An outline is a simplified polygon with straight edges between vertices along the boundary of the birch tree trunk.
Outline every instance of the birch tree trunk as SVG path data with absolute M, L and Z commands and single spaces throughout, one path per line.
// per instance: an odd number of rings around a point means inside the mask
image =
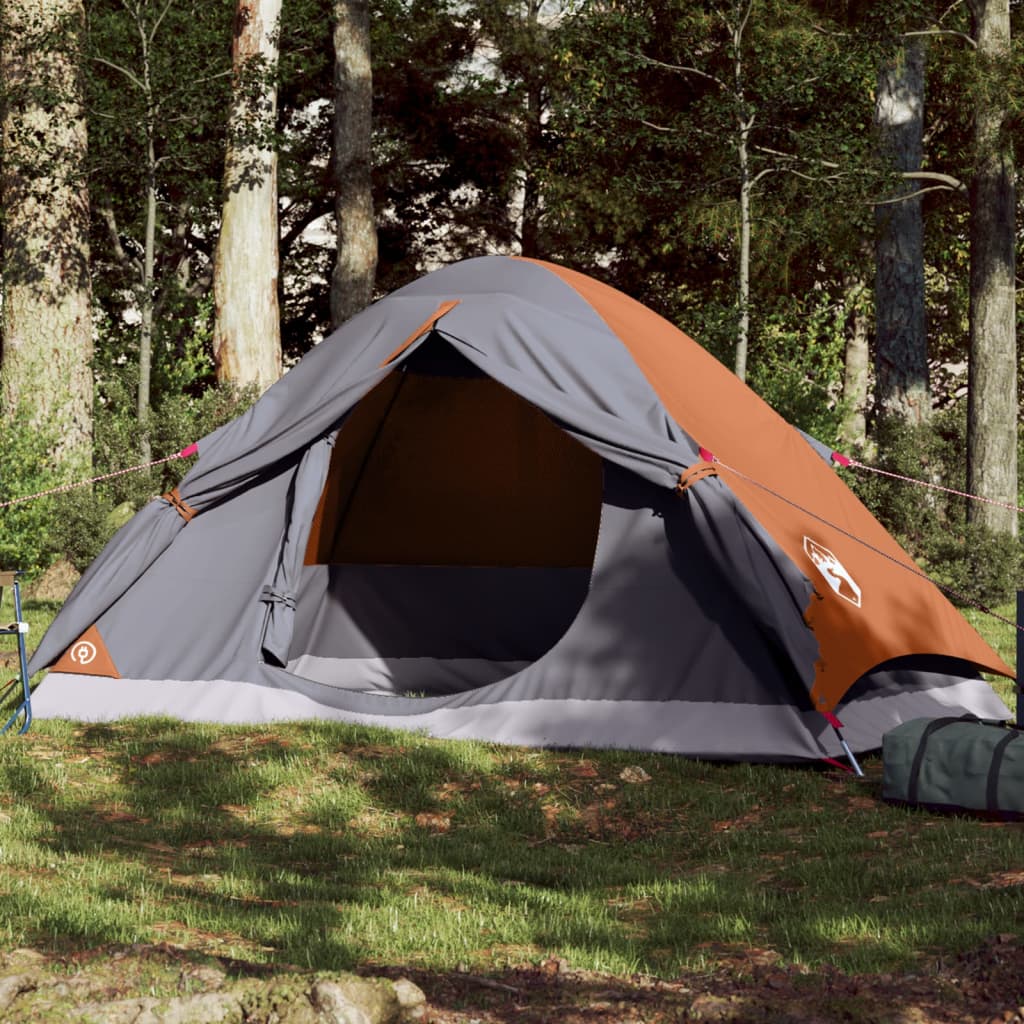
M 523 148 L 523 196 L 520 235 L 520 255 L 530 258 L 541 258 L 544 254 L 541 248 L 541 222 L 543 214 L 543 197 L 538 167 L 540 163 L 544 116 L 544 100 L 543 77 L 545 70 L 543 61 L 539 61 L 526 71 L 523 131 L 525 144 Z M 528 45 L 535 53 L 539 48 L 536 42 L 548 32 L 540 18 L 543 0 L 526 0 L 523 28 L 529 41 Z
M 278 60 L 278 31 L 282 0 L 238 0 L 233 44 L 234 98 L 225 167 L 222 224 L 215 255 L 214 276 L 215 320 L 212 346 L 219 381 L 265 390 L 282 375 L 282 362 L 278 284 L 279 266 L 276 150 L 267 140 L 275 125 L 277 95 L 272 79 Z
M 331 282 L 330 299 L 332 326 L 339 326 L 369 304 L 372 298 L 377 262 L 377 235 L 373 203 L 371 169 L 372 79 L 368 0 L 333 0 L 334 21 L 333 36 L 335 56 L 334 87 L 334 147 L 335 165 L 337 254 Z
M 977 93 L 974 121 L 975 168 L 970 191 L 970 301 L 967 462 L 968 490 L 984 497 L 1017 505 L 1017 382 L 1015 280 L 1015 168 L 1011 141 L 1006 123 L 1009 115 L 1005 91 L 998 83 L 1010 59 L 1010 0 L 970 0 L 981 87 Z M 1000 534 L 1018 535 L 1017 513 L 1011 509 L 971 502 L 969 518 Z
M 740 176 L 739 203 L 740 224 L 739 237 L 739 274 L 737 298 L 738 310 L 738 324 L 734 366 L 734 372 L 741 381 L 746 381 L 750 326 L 750 266 L 752 229 L 751 196 L 755 182 L 751 175 L 749 146 L 756 116 L 747 109 L 743 52 L 743 34 L 753 7 L 753 0 L 744 5 L 734 1 L 732 13 L 733 22 L 730 26 L 735 90 L 733 100 L 736 106 L 736 144 L 738 165 Z
M 0 198 L 4 212 L 3 254 L 2 366 L 0 373 L 4 418 L 25 417 L 30 424 L 55 435 L 54 459 L 69 480 L 91 464 L 93 397 L 91 299 L 88 238 L 89 200 L 85 174 L 87 134 L 76 59 L 77 36 L 84 18 L 82 0 L 5 0 L 0 7 L 3 35 L 0 67 L 7 93 L 2 125 L 4 162 Z
M 922 210 L 920 196 L 910 198 L 919 186 L 909 181 L 890 200 L 875 207 L 876 409 L 881 416 L 894 416 L 908 423 L 921 424 L 931 417 L 926 324 Z M 922 162 L 925 65 L 926 46 L 920 38 L 907 39 L 898 52 L 879 67 L 874 119 L 880 156 L 893 171 L 904 173 L 920 171 Z

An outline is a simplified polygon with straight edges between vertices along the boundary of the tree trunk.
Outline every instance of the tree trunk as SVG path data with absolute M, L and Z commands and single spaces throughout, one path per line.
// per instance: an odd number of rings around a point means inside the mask
M 847 311 L 843 382 L 843 403 L 844 411 L 840 434 L 842 442 L 858 450 L 863 450 L 867 440 L 866 417 L 869 389 L 870 365 L 868 316 L 864 308 L 863 298 L 868 286 L 862 275 L 851 272 L 844 275 L 844 302 Z
M 372 82 L 368 0 L 334 0 L 334 151 L 335 163 L 337 251 L 330 292 L 331 317 L 334 327 L 343 323 L 371 303 L 377 263 L 377 234 L 374 213 L 371 171 Z
M 543 208 L 542 188 L 537 168 L 541 160 L 542 132 L 545 115 L 543 81 L 545 69 L 541 61 L 526 71 L 526 97 L 523 128 L 524 136 L 523 202 L 520 235 L 520 254 L 529 258 L 542 258 L 540 231 Z M 540 22 L 542 0 L 527 0 L 525 12 L 525 28 L 532 45 L 548 30 Z
M 89 201 L 85 173 L 87 134 L 75 54 L 83 13 L 82 0 L 5 0 L 0 7 L 3 35 L 0 69 L 7 92 L 3 121 L 3 174 L 0 183 L 0 202 L 4 211 L 3 256 L 2 366 L 0 373 L 4 416 L 9 421 L 18 417 L 43 430 L 54 430 L 54 460 L 69 480 L 91 464 L 93 398 L 91 296 L 88 241 Z
M 730 29 L 731 37 L 734 81 L 733 101 L 736 109 L 736 147 L 740 180 L 739 197 L 739 272 L 737 298 L 738 323 L 734 367 L 735 374 L 742 381 L 746 381 L 750 328 L 750 272 L 752 225 L 751 200 L 755 179 L 751 176 L 750 161 L 750 140 L 757 116 L 748 111 L 745 93 L 745 75 L 743 45 L 743 34 L 753 8 L 753 0 L 733 0 Z
M 282 0 L 238 0 L 232 53 L 235 88 L 224 181 L 225 195 L 214 269 L 215 318 L 213 348 L 218 381 L 266 389 L 282 375 L 282 361 L 278 291 L 279 262 L 276 151 L 263 137 L 275 127 L 277 95 L 272 79 L 278 60 L 278 30 Z
M 522 256 L 530 258 L 542 258 L 544 254 L 541 249 L 540 232 L 543 204 L 540 181 L 533 163 L 539 159 L 543 112 L 541 90 L 540 85 L 531 85 L 527 92 L 526 127 L 528 139 L 525 156 L 522 219 L 520 236 Z
M 137 395 L 137 414 L 140 431 L 140 460 L 148 463 L 152 458 L 150 417 L 154 306 L 155 246 L 157 211 L 156 159 L 155 150 L 155 127 L 151 114 L 147 118 L 147 177 L 142 276 L 139 292 L 140 322 L 140 338 Z M 147 65 L 146 83 L 148 88 L 149 82 Z
M 876 206 L 876 265 L 875 288 L 876 331 L 876 409 L 880 416 L 895 416 L 907 423 L 920 424 L 930 417 L 923 244 L 923 223 L 920 197 L 900 198 L 915 192 L 919 186 L 909 181 L 887 202 Z M 908 39 L 893 59 L 883 62 L 879 70 L 875 110 L 875 124 L 880 158 L 895 172 L 916 172 L 922 168 L 925 46 L 921 39 Z
M 739 237 L 738 320 L 734 367 L 735 375 L 742 381 L 746 380 L 750 319 L 750 262 L 752 223 L 751 216 L 751 196 L 752 186 L 749 168 L 748 140 L 749 128 L 741 124 L 738 136 L 738 156 L 741 179 L 739 198 L 740 228 Z
M 1010 23 L 1009 0 L 971 0 L 980 82 L 974 117 L 975 168 L 970 191 L 970 301 L 967 462 L 968 490 L 981 496 L 1017 505 L 1017 387 L 1015 284 L 1015 172 L 1012 145 L 1006 126 L 1008 115 L 1005 88 L 1000 86 L 1001 73 L 1008 67 L 1010 58 Z M 971 502 L 969 519 L 999 533 L 1017 536 L 1017 512 L 997 506 Z

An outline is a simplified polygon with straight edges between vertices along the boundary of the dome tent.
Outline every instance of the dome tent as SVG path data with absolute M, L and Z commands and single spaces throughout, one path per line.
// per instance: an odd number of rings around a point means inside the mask
M 91 565 L 43 639 L 29 669 L 52 668 L 32 699 L 35 716 L 103 720 L 146 713 L 239 724 L 320 717 L 527 745 L 625 747 L 719 758 L 784 760 L 838 755 L 835 714 L 853 750 L 876 749 L 884 731 L 909 718 L 967 712 L 1003 719 L 1010 713 L 977 673 L 1011 673 L 839 479 L 822 448 L 792 427 L 696 343 L 639 303 L 581 274 L 536 261 L 491 255 L 451 265 L 408 285 L 363 311 L 304 357 L 243 416 L 198 442 L 198 460 L 176 490 L 144 507 Z

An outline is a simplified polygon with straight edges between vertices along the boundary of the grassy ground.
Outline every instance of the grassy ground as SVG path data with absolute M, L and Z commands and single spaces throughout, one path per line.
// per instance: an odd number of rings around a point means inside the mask
M 0 739 L 0 952 L 25 946 L 61 958 L 113 944 L 160 943 L 249 962 L 317 969 L 355 967 L 502 976 L 519 965 L 557 963 L 578 971 L 669 979 L 736 961 L 881 974 L 923 968 L 1024 930 L 1024 826 L 904 810 L 880 802 L 880 763 L 868 759 L 866 780 L 814 768 L 707 764 L 675 757 L 619 752 L 537 752 L 319 723 L 267 728 L 196 727 L 159 719 L 112 725 L 36 724 L 27 736 Z M 991 640 L 1012 663 L 1014 630 L 1000 626 Z
M 100 944 L 167 941 L 234 957 L 320 968 L 381 962 L 485 970 L 557 955 L 580 969 L 667 976 L 729 950 L 763 948 L 791 961 L 870 971 L 895 970 L 936 952 L 964 950 L 1007 928 L 1007 912 L 1019 913 L 1023 879 L 1020 826 L 932 816 L 885 806 L 878 798 L 879 766 L 869 762 L 868 782 L 816 770 L 702 763 L 671 757 L 613 752 L 578 754 L 526 751 L 321 724 L 265 729 L 184 726 L 164 720 L 82 727 L 42 722 L 26 737 L 0 744 L 0 945 L 69 950 Z

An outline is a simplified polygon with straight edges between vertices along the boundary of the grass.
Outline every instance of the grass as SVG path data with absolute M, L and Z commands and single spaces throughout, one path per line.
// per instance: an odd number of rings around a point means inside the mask
M 38 722 L 27 736 L 0 739 L 0 950 L 24 946 L 67 955 L 112 943 L 169 942 L 212 954 L 316 969 L 391 964 L 488 972 L 557 955 L 576 969 L 669 976 L 743 950 L 771 950 L 789 962 L 835 965 L 846 971 L 893 971 L 977 946 L 990 936 L 1020 928 L 1022 826 L 890 808 L 879 800 L 881 764 L 868 759 L 866 781 L 813 768 L 713 764 L 654 754 L 523 750 L 316 722 L 264 729 L 186 725 L 166 720 L 136 720 L 109 726 Z
M 956 952 L 1006 929 L 1020 891 L 1020 827 L 922 814 L 885 806 L 878 799 L 879 765 L 869 762 L 869 782 L 810 769 L 709 764 L 654 754 L 544 752 L 423 738 L 349 726 L 310 724 L 264 729 L 186 726 L 161 719 L 99 726 L 40 723 L 28 736 L 0 744 L 0 947 L 31 946 L 65 954 L 100 944 L 166 941 L 221 955 L 314 968 L 398 963 L 450 970 L 462 964 L 480 972 L 559 955 L 577 969 L 667 975 L 727 951 L 757 946 L 810 965 L 830 962 L 848 970 L 892 970 L 939 951 Z M 628 782 L 626 768 L 642 768 L 649 780 Z

